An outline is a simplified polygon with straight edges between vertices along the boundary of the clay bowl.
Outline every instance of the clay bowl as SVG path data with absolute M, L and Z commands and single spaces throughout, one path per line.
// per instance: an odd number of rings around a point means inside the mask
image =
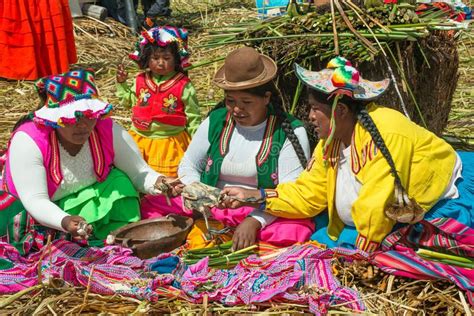
M 169 215 L 165 217 L 143 220 L 129 224 L 111 233 L 114 243 L 132 249 L 137 257 L 143 259 L 147 259 L 153 257 L 162 253 L 169 252 L 180 246 L 184 243 L 189 232 L 193 224 L 193 219 L 191 218 L 175 215 Z

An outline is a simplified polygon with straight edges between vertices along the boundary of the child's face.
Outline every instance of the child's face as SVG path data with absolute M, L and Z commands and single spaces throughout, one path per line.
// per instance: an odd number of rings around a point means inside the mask
M 148 67 L 153 74 L 158 75 L 166 75 L 174 71 L 175 71 L 175 62 L 174 57 L 171 51 L 168 49 L 159 48 L 153 52 L 150 57 L 148 61 Z

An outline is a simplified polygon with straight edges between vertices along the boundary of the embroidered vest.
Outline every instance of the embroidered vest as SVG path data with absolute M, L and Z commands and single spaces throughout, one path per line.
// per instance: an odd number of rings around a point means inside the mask
M 138 98 L 137 104 L 132 109 L 132 122 L 137 129 L 143 130 L 147 130 L 153 121 L 174 126 L 186 126 L 186 117 L 184 109 L 184 104 L 181 98 L 184 89 L 187 83 L 190 82 L 189 78 L 182 73 L 177 73 L 175 76 L 159 85 L 154 82 L 149 72 L 138 74 L 136 81 L 136 94 Z
M 228 152 L 231 138 L 235 128 L 235 122 L 226 108 L 221 108 L 211 112 L 209 116 L 210 122 L 208 136 L 210 147 L 207 153 L 208 157 L 204 172 L 201 175 L 201 182 L 212 186 L 216 186 L 218 181 L 223 160 Z M 275 188 L 278 183 L 278 160 L 280 152 L 287 137 L 286 134 L 277 121 L 276 117 L 273 113 L 273 109 L 271 105 L 263 138 L 262 143 L 255 159 L 257 170 L 257 182 L 259 188 Z M 293 128 L 302 126 L 302 122 L 287 114 Z
M 15 133 L 21 131 L 27 133 L 34 141 L 42 153 L 43 161 L 47 176 L 48 196 L 52 198 L 63 179 L 60 160 L 58 138 L 52 127 L 39 126 L 32 122 L 27 122 L 18 128 Z M 113 137 L 112 125 L 113 121 L 109 118 L 102 120 L 98 120 L 96 125 L 89 138 L 89 145 L 93 160 L 94 169 L 96 176 L 98 182 L 102 182 L 107 178 L 113 163 L 114 158 Z M 9 163 L 9 154 L 7 150 L 7 158 L 4 170 L 3 185 L 3 190 L 18 198 L 18 195 L 12 179 Z

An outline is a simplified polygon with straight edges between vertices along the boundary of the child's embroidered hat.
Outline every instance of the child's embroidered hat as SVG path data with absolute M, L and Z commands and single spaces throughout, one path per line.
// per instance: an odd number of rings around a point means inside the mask
M 99 118 L 105 115 L 111 111 L 112 105 L 98 99 L 98 92 L 95 85 L 93 72 L 89 70 L 80 69 L 57 75 L 52 75 L 40 79 L 34 84 L 41 97 L 45 99 L 45 103 L 43 107 L 34 112 L 34 116 L 33 120 L 38 123 L 54 127 L 60 127 L 66 124 L 75 124 L 80 117 L 95 118 Z
M 148 30 L 142 32 L 138 40 L 135 45 L 135 51 L 128 56 L 134 61 L 138 61 L 143 53 L 145 46 L 149 44 L 155 44 L 161 47 L 165 47 L 173 42 L 177 42 L 178 48 L 178 52 L 180 56 L 180 61 L 181 67 L 185 68 L 190 66 L 189 59 L 190 54 L 188 50 L 188 46 L 187 42 L 188 38 L 188 31 L 183 28 L 174 27 L 170 26 L 165 26 L 161 27 L 154 27 Z

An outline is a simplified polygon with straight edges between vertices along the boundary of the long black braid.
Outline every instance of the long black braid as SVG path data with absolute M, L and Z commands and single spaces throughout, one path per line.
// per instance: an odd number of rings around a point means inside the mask
M 286 115 L 283 109 L 282 105 L 281 100 L 273 100 L 278 98 L 277 97 L 273 98 L 274 94 L 272 92 L 271 104 L 273 105 L 278 122 L 281 124 L 283 130 L 286 134 L 292 145 L 296 153 L 302 167 L 306 168 L 307 164 L 307 160 L 305 156 L 304 151 L 299 140 L 296 135 L 290 121 Z
M 271 98 L 270 102 L 273 106 L 277 120 L 286 134 L 292 145 L 296 153 L 302 167 L 306 169 L 307 161 L 304 151 L 300 142 L 295 133 L 290 121 L 283 110 L 281 98 L 280 98 L 275 86 L 271 80 L 270 82 L 260 86 L 248 89 L 242 91 L 258 96 L 263 97 L 265 96 L 266 92 L 271 92 Z M 209 113 L 215 110 L 220 108 L 225 107 L 225 101 L 220 101 Z
M 346 105 L 356 116 L 361 125 L 368 131 L 377 148 L 379 149 L 389 165 L 391 174 L 394 176 L 396 184 L 403 188 L 402 184 L 390 152 L 375 123 L 365 108 L 368 102 L 354 100 L 344 94 L 340 99 L 339 102 Z M 328 96 L 312 89 L 308 88 L 308 93 L 316 100 L 320 103 L 325 104 L 330 107 L 332 107 L 333 97 L 328 99 Z
M 376 145 L 378 149 L 379 149 L 389 165 L 391 170 L 390 171 L 392 175 L 393 175 L 395 179 L 395 183 L 401 188 L 403 187 L 390 152 L 386 145 L 384 140 L 381 135 L 375 123 L 365 108 L 362 108 L 357 114 L 357 118 L 363 127 L 368 131 Z

